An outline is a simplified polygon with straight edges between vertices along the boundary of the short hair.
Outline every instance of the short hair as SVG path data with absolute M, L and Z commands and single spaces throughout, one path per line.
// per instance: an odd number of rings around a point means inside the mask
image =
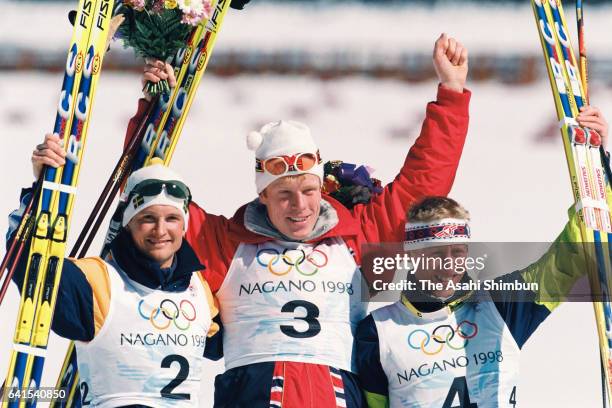
M 448 197 L 436 196 L 430 196 L 422 199 L 411 206 L 407 214 L 407 221 L 412 222 L 427 222 L 449 218 L 463 219 L 469 221 L 470 219 L 470 215 L 468 211 L 456 201 Z
M 297 179 L 304 178 L 310 175 L 316 177 L 317 177 L 318 181 L 319 181 L 319 187 L 322 188 L 322 186 L 321 179 L 317 176 L 310 173 L 300 173 L 302 174 L 298 174 L 286 175 L 281 177 L 275 180 L 263 189 L 259 194 L 260 195 L 266 196 L 267 195 L 267 191 L 266 191 L 268 186 L 279 180 L 288 178 L 289 179 Z

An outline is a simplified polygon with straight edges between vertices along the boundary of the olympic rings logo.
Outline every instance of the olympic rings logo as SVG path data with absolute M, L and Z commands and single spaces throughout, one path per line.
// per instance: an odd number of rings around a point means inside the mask
M 427 331 L 420 329 L 413 330 L 408 336 L 407 341 L 409 347 L 416 350 L 420 350 L 427 355 L 435 355 L 441 352 L 445 344 L 453 350 L 460 350 L 466 347 L 470 339 L 474 338 L 478 332 L 478 327 L 476 323 L 465 320 L 458 324 L 456 328 L 447 324 L 436 327 L 430 335 Z M 431 342 L 433 347 L 427 348 Z
M 188 329 L 197 316 L 195 306 L 187 299 L 181 300 L 178 306 L 173 300 L 165 298 L 161 301 L 158 307 L 153 308 L 149 313 L 143 312 L 142 307 L 144 300 L 140 300 L 138 307 L 138 313 L 144 320 L 148 320 L 154 328 L 161 331 L 166 330 L 173 322 L 177 329 L 184 331 Z
M 313 276 L 322 268 L 326 266 L 328 262 L 328 257 L 323 251 L 315 248 L 310 254 L 306 255 L 305 251 L 301 249 L 293 249 L 285 248 L 282 253 L 273 248 L 265 248 L 258 251 L 256 256 L 258 264 L 266 269 L 274 275 L 279 276 L 287 275 L 293 268 L 300 274 L 304 276 Z M 297 253 L 297 260 L 290 255 Z

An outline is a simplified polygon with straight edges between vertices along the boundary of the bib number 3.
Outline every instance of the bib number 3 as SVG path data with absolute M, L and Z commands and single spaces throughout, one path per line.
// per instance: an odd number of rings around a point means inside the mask
M 306 322 L 307 326 L 306 330 L 298 331 L 294 325 L 281 325 L 280 328 L 281 332 L 290 337 L 297 338 L 308 338 L 316 336 L 321 330 L 320 322 L 316 319 L 319 317 L 319 309 L 315 304 L 301 300 L 295 300 L 287 303 L 281 308 L 281 312 L 286 313 L 296 313 L 296 309 L 300 308 L 306 311 L 306 316 L 294 316 L 294 320 L 300 320 Z

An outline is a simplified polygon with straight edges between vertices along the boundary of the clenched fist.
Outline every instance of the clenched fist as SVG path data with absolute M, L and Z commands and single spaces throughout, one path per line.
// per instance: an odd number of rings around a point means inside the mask
M 467 77 L 468 69 L 468 50 L 460 42 L 444 33 L 437 39 L 434 46 L 433 57 L 434 67 L 441 85 L 446 88 L 454 90 L 458 92 L 463 92 Z
M 607 150 L 608 136 L 608 123 L 600 109 L 596 107 L 592 106 L 583 106 L 580 110 L 580 112 L 576 119 L 580 126 L 589 128 L 596 131 L 601 137 L 601 142 L 604 149 Z
M 169 64 L 159 60 L 153 59 L 146 59 L 143 75 L 141 80 L 143 87 L 149 81 L 153 83 L 157 83 L 162 80 L 167 80 L 170 88 L 174 88 L 177 83 L 172 66 Z M 150 101 L 152 96 L 145 92 L 144 93 L 145 99 Z

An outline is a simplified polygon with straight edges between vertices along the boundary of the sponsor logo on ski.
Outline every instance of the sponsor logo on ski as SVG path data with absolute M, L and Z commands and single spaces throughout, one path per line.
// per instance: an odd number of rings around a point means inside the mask
M 184 49 L 184 55 L 182 59 L 182 64 L 186 64 L 190 59 L 193 52 L 192 47 L 187 47 L 189 48 Z M 176 75 L 176 72 L 175 73 Z
M 205 65 L 207 58 L 207 54 L 205 50 L 204 49 L 201 53 L 200 57 L 199 57 L 196 69 L 198 71 L 202 70 Z
M 588 197 L 592 197 L 592 193 L 589 182 L 588 170 L 585 166 L 581 166 L 581 170 L 580 168 L 582 178 L 582 182 L 584 190 L 585 196 Z
M 104 30 L 104 22 L 109 13 L 109 7 L 110 9 L 109 0 L 102 0 L 100 6 L 98 18 L 96 23 L 97 27 L 101 30 Z
M 218 22 L 217 20 L 221 14 L 225 4 L 226 3 L 231 0 L 221 0 L 217 3 L 214 13 L 213 11 L 213 16 L 209 19 L 210 25 L 209 30 L 215 32 L 217 32 L 216 31 L 218 27 Z
M 599 197 L 605 200 L 605 184 L 602 173 L 601 169 L 596 169 L 596 177 L 598 189 L 599 193 L 600 191 Z
M 197 71 L 200 62 L 200 57 L 202 54 L 203 50 L 205 47 L 205 39 L 201 39 L 199 43 L 197 48 L 194 53 L 191 54 L 191 58 L 190 61 L 188 68 L 189 76 L 192 77 L 193 73 Z
M 79 21 L 79 25 L 84 28 L 86 29 L 88 28 L 86 24 L 87 18 L 90 16 L 92 7 L 92 0 L 86 0 L 83 5 L 83 7 L 81 11 L 81 16 Z
M 92 65 L 92 74 L 94 75 L 98 74 L 101 69 L 101 58 L 99 54 L 96 54 L 94 57 Z
M 80 50 L 77 56 L 75 64 L 75 69 L 76 73 L 80 73 L 82 71 L 83 67 L 83 59 L 84 59 L 82 50 L 81 52 Z
M 188 91 L 190 90 L 191 86 L 192 83 L 194 78 L 193 75 L 189 75 L 186 80 L 185 83 L 184 89 Z

